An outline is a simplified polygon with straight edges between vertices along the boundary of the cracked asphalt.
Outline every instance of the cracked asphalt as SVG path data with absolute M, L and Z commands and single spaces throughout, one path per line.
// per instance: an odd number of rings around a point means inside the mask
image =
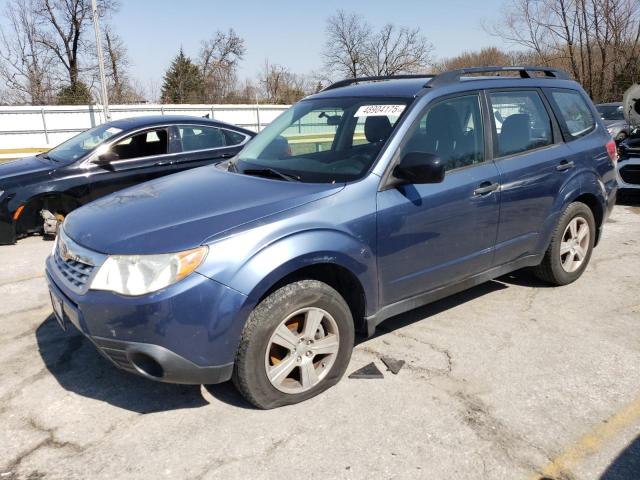
M 373 339 L 358 341 L 348 373 L 374 361 L 383 372 L 382 355 L 407 361 L 397 376 L 386 371 L 384 380 L 343 379 L 335 388 L 303 404 L 270 411 L 252 410 L 229 384 L 204 387 L 160 384 L 115 370 L 80 334 L 62 332 L 52 318 L 42 264 L 52 245 L 39 238 L 22 239 L 16 246 L 0 247 L 0 296 L 2 307 L 0 336 L 0 479 L 111 479 L 115 478 L 242 479 L 333 478 L 344 479 L 401 478 L 456 479 L 577 479 L 638 480 L 640 472 L 640 206 L 617 206 L 585 275 L 578 282 L 562 288 L 550 288 L 521 271 L 385 322 Z

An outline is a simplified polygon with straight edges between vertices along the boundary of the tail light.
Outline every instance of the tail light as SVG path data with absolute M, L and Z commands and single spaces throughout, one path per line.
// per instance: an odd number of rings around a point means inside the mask
M 606 144 L 606 148 L 609 156 L 614 167 L 617 166 L 618 157 L 616 144 L 614 140 L 611 140 Z

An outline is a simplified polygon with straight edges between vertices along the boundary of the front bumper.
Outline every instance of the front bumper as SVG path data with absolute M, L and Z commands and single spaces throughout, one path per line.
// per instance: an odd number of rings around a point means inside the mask
M 623 190 L 635 190 L 640 191 L 640 157 L 631 157 L 619 161 L 617 167 L 617 177 L 619 188 Z
M 52 294 L 63 302 L 63 323 L 72 324 L 92 342 L 103 355 L 119 368 L 155 380 L 172 383 L 207 384 L 224 382 L 231 378 L 236 350 L 249 308 L 246 296 L 197 273 L 192 274 L 180 282 L 155 293 L 138 297 L 126 297 L 109 292 L 87 290 L 85 294 L 71 290 L 63 280 L 52 256 L 46 262 L 46 275 Z

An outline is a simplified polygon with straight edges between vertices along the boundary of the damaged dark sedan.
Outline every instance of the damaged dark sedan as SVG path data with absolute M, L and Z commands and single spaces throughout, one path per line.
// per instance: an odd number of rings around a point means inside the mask
M 45 153 L 0 164 L 0 244 L 12 244 L 19 238 L 32 234 L 55 234 L 58 224 L 74 209 L 97 198 L 135 184 L 180 171 L 221 161 L 238 153 L 255 132 L 221 122 L 190 116 L 146 116 L 108 122 L 85 131 Z

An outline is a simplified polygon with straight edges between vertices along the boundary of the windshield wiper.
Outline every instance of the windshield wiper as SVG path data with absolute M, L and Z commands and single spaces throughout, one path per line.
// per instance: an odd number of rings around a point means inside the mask
M 298 176 L 281 172 L 272 168 L 262 168 L 260 169 L 245 169 L 242 173 L 249 175 L 262 176 L 274 178 L 279 178 L 283 179 L 287 181 L 295 181 L 300 182 L 301 178 Z

